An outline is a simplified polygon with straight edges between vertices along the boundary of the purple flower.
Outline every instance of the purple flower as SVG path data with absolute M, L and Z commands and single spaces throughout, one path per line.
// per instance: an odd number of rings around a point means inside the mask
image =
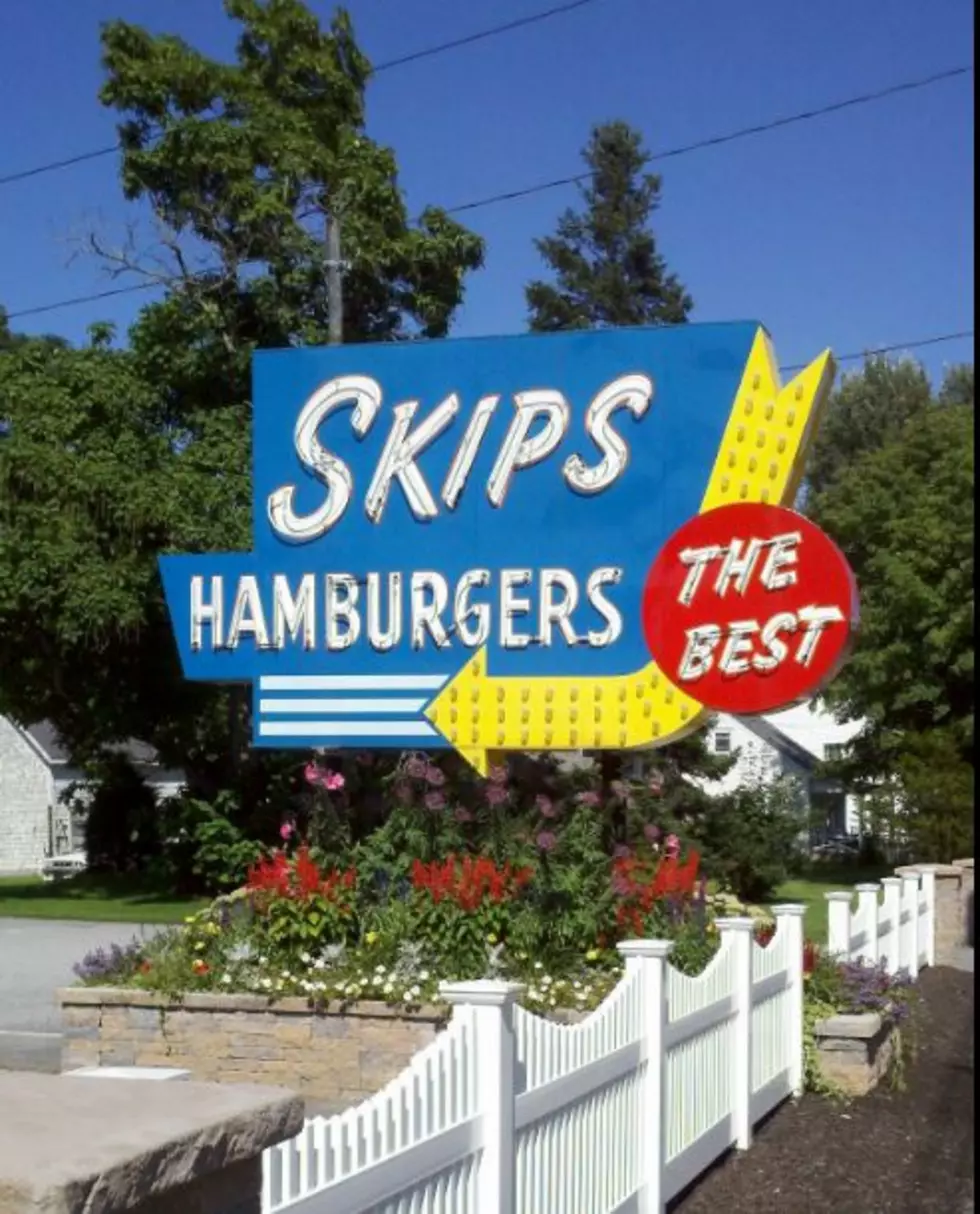
M 487 788 L 485 793 L 487 802 L 491 805 L 500 805 L 507 801 L 508 797 L 508 792 L 505 788 L 498 784 L 490 784 Z
M 643 831 L 644 836 L 648 843 L 655 844 L 659 842 L 662 833 L 660 828 L 656 824 L 649 823 L 644 826 Z
M 490 769 L 488 777 L 491 783 L 499 785 L 507 782 L 508 774 L 506 766 L 496 765 Z
M 614 872 L 611 881 L 613 892 L 620 896 L 627 896 L 631 891 L 631 884 L 629 879 L 622 872 Z
M 537 796 L 535 803 L 537 809 L 541 816 L 547 819 L 553 819 L 558 817 L 559 811 L 549 796 L 542 794 Z
M 616 859 L 629 859 L 632 855 L 632 850 L 627 844 L 617 844 L 613 850 L 613 857 Z
M 425 805 L 428 810 L 435 812 L 443 809 L 446 803 L 444 795 L 440 792 L 434 791 L 426 794 L 425 799 Z
M 83 981 L 89 982 L 119 977 L 127 977 L 134 972 L 140 959 L 141 945 L 135 940 L 124 948 L 117 944 L 112 944 L 108 950 L 101 947 L 89 952 L 73 968 L 75 975 Z
M 445 777 L 442 771 L 436 767 L 431 765 L 426 768 L 425 774 L 425 778 L 429 785 L 433 787 L 442 787 L 445 783 Z
M 541 831 L 536 837 L 535 841 L 538 848 L 543 852 L 551 852 L 557 846 L 557 837 L 552 831 Z
M 591 790 L 578 793 L 576 799 L 579 805 L 590 807 L 596 807 L 600 805 L 601 799 L 598 793 Z
M 462 823 L 472 822 L 473 818 L 473 815 L 467 808 L 460 806 L 454 810 L 454 816 L 457 822 Z

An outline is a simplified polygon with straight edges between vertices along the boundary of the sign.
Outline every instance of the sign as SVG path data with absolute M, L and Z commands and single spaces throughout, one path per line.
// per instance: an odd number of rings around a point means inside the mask
M 705 709 L 697 679 L 679 683 L 657 664 L 673 660 L 652 623 L 658 609 L 648 574 L 660 550 L 693 516 L 730 503 L 792 504 L 804 457 L 834 371 L 827 352 L 781 388 L 768 337 L 752 322 L 259 352 L 254 359 L 254 552 L 162 557 L 160 567 L 184 671 L 192 679 L 252 682 L 256 746 L 458 750 L 484 772 L 489 751 L 626 748 L 659 745 L 701 723 Z M 709 623 L 708 602 L 698 599 L 698 620 Z
M 667 678 L 709 708 L 738 715 L 751 715 L 789 706 L 809 696 L 831 679 L 843 662 L 858 618 L 857 586 L 845 558 L 827 535 L 802 516 L 782 507 L 749 503 L 724 506 L 700 515 L 683 525 L 666 544 L 650 570 L 643 598 L 643 626 L 651 654 Z

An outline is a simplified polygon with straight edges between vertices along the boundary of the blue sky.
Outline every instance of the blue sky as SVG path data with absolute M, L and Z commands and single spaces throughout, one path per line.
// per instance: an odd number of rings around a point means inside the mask
M 565 16 L 384 73 L 369 88 L 369 133 L 396 149 L 409 206 L 452 205 L 574 173 L 592 123 L 620 117 L 639 127 L 652 149 L 671 147 L 966 63 L 972 59 L 972 6 L 968 0 L 889 0 L 888 5 L 835 0 L 809 5 L 763 0 L 736 6 L 728 0 L 599 0 Z M 768 325 L 784 363 L 806 361 L 828 344 L 842 353 L 973 326 L 973 179 L 972 76 L 927 89 L 663 163 L 664 201 L 654 226 L 666 258 L 694 295 L 696 320 L 759 319 Z M 113 142 L 113 117 L 99 106 L 99 22 L 116 17 L 179 34 L 213 55 L 229 54 L 235 33 L 218 0 L 4 0 L 0 85 L 6 133 L 0 153 L 0 175 Z M 97 261 L 77 251 L 81 236 L 94 226 L 111 239 L 140 214 L 121 200 L 114 157 L 0 188 L 0 300 L 11 312 L 111 287 Z M 547 233 L 576 192 L 569 187 L 476 211 L 465 218 L 488 240 L 487 267 L 471 281 L 454 333 L 463 336 L 520 332 L 525 324 L 523 285 L 541 271 L 532 238 Z M 555 0 L 351 0 L 355 28 L 367 54 L 378 62 L 550 7 Z M 59 332 L 77 341 L 95 319 L 129 324 L 142 297 L 135 295 L 15 321 L 20 330 Z M 972 356 L 971 342 L 961 340 L 920 353 L 930 372 Z M 311 6 L 326 19 L 332 6 L 316 0 Z

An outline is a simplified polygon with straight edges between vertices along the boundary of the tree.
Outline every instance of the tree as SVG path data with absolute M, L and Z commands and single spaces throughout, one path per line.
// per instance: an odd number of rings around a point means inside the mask
M 154 745 L 165 760 L 187 769 L 194 793 L 212 800 L 221 789 L 234 789 L 245 821 L 279 820 L 272 789 L 283 777 L 283 757 L 248 750 L 248 689 L 189 684 L 181 676 L 155 564 L 159 552 L 249 548 L 251 541 L 250 358 L 254 349 L 323 343 L 329 332 L 325 231 L 328 214 L 340 219 L 345 250 L 344 337 L 354 342 L 443 336 L 463 296 L 466 274 L 482 264 L 483 242 L 436 207 L 410 222 L 398 184 L 394 155 L 365 135 L 364 92 L 371 70 L 341 9 L 325 31 L 300 0 L 225 0 L 225 12 L 241 26 L 234 62 L 215 61 L 177 38 L 116 20 L 103 27 L 104 103 L 119 113 L 124 194 L 149 206 L 157 229 L 152 242 L 131 231 L 120 244 L 94 233 L 90 245 L 118 275 L 137 276 L 165 293 L 140 313 L 124 351 L 111 349 L 103 332 L 87 349 L 54 351 L 34 340 L 0 342 L 0 418 L 11 422 L 0 448 L 0 622 L 4 708 L 22 721 L 48 715 L 77 755 L 93 754 L 133 734 Z
M 535 241 L 537 249 L 556 277 L 554 283 L 535 281 L 526 286 L 530 330 L 539 332 L 623 325 L 658 325 L 685 322 L 693 304 L 677 277 L 669 271 L 648 224 L 660 203 L 661 179 L 645 171 L 651 155 L 643 149 L 641 136 L 622 121 L 594 127 L 582 157 L 590 169 L 590 181 L 581 191 L 585 207 L 580 214 L 569 209 L 560 217 L 556 235 Z M 700 734 L 656 751 L 650 761 L 656 769 L 657 813 L 662 822 L 686 824 L 700 816 L 707 798 L 693 778 L 710 779 L 725 773 L 731 762 L 709 755 Z M 612 809 L 612 837 L 624 843 L 630 833 L 629 814 L 614 792 L 625 757 L 618 752 L 602 752 L 600 759 L 606 802 Z
M 830 702 L 844 718 L 866 720 L 867 726 L 852 747 L 846 769 L 853 778 L 869 781 L 898 777 L 903 789 L 904 811 L 934 853 L 946 848 L 972 815 L 973 660 L 974 412 L 971 374 L 962 368 L 951 373 L 937 399 L 913 411 L 904 424 L 888 432 L 878 445 L 857 454 L 812 501 L 812 514 L 841 547 L 856 573 L 861 595 L 861 631 L 853 655 L 829 689 Z M 925 828 L 924 821 L 939 815 L 958 819 L 960 827 Z M 939 800 L 926 789 L 938 789 L 941 772 L 944 792 Z M 870 383 L 888 383 L 873 368 Z M 888 393 L 875 407 L 885 412 Z
M 694 303 L 676 276 L 669 272 L 648 224 L 660 204 L 661 178 L 645 171 L 651 155 L 643 149 L 641 136 L 622 121 L 595 127 L 583 154 L 590 173 L 589 183 L 581 188 L 584 210 L 578 213 L 569 209 L 559 218 L 556 236 L 536 240 L 536 248 L 554 275 L 554 282 L 532 281 L 525 290 L 532 331 L 554 331 L 618 325 L 654 325 L 684 323 Z
M 890 361 L 883 357 L 874 357 L 867 360 L 859 373 L 846 375 L 828 403 L 807 462 L 806 489 L 808 496 L 822 494 L 838 476 L 864 454 L 877 450 L 909 420 L 926 410 L 933 403 L 929 380 L 921 366 L 912 360 Z

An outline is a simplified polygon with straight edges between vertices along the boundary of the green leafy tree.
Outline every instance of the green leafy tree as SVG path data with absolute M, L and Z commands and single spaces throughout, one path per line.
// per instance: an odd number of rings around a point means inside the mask
M 933 403 L 930 383 L 922 367 L 912 360 L 890 361 L 882 357 L 868 359 L 860 372 L 845 376 L 828 403 L 807 462 L 806 489 L 808 497 L 824 492 L 833 481 L 862 455 L 877 450 L 909 420 L 929 408 Z
M 162 298 L 142 309 L 124 351 L 114 350 L 105 330 L 85 350 L 51 350 L 51 343 L 16 339 L 0 324 L 0 506 L 0 622 L 4 709 L 23 720 L 50 717 L 77 755 L 97 755 L 107 744 L 135 735 L 155 745 L 164 760 L 187 770 L 193 796 L 213 802 L 221 790 L 233 790 L 240 821 L 256 831 L 279 819 L 283 795 L 300 793 L 296 759 L 248 750 L 248 690 L 189 684 L 181 677 L 156 569 L 159 552 L 248 548 L 251 540 L 251 355 L 255 349 L 324 343 L 331 329 L 326 230 L 329 217 L 340 222 L 344 262 L 343 335 L 350 342 L 442 337 L 463 297 L 465 277 L 483 262 L 483 241 L 433 206 L 411 221 L 399 188 L 394 154 L 365 134 L 364 93 L 371 72 L 343 9 L 324 28 L 300 0 L 226 0 L 225 11 L 240 27 L 234 58 L 214 60 L 176 37 L 115 20 L 103 27 L 104 104 L 118 113 L 123 194 L 150 211 L 153 236 L 133 230 L 118 242 L 94 233 L 90 244 L 116 275 L 162 289 Z
M 856 572 L 861 594 L 861 630 L 853 655 L 829 690 L 830 701 L 844 718 L 867 720 L 866 728 L 852 746 L 844 770 L 854 779 L 872 781 L 899 776 L 904 791 L 898 802 L 930 853 L 945 852 L 972 816 L 972 758 L 974 677 L 973 574 L 974 413 L 971 372 L 956 370 L 936 400 L 915 412 L 876 446 L 857 455 L 811 503 L 811 513 L 839 544 Z M 930 771 L 934 788 L 944 787 L 941 798 L 928 793 Z M 938 825 L 937 818 L 956 819 L 961 826 Z
M 579 213 L 569 208 L 559 219 L 556 234 L 536 241 L 536 248 L 553 275 L 554 282 L 532 281 L 526 289 L 531 331 L 554 331 L 608 326 L 677 324 L 686 321 L 694 303 L 675 274 L 669 271 L 649 225 L 661 201 L 661 177 L 645 171 L 651 157 L 643 147 L 641 136 L 623 121 L 596 126 L 582 155 L 589 170 L 589 183 L 580 189 L 584 206 Z

